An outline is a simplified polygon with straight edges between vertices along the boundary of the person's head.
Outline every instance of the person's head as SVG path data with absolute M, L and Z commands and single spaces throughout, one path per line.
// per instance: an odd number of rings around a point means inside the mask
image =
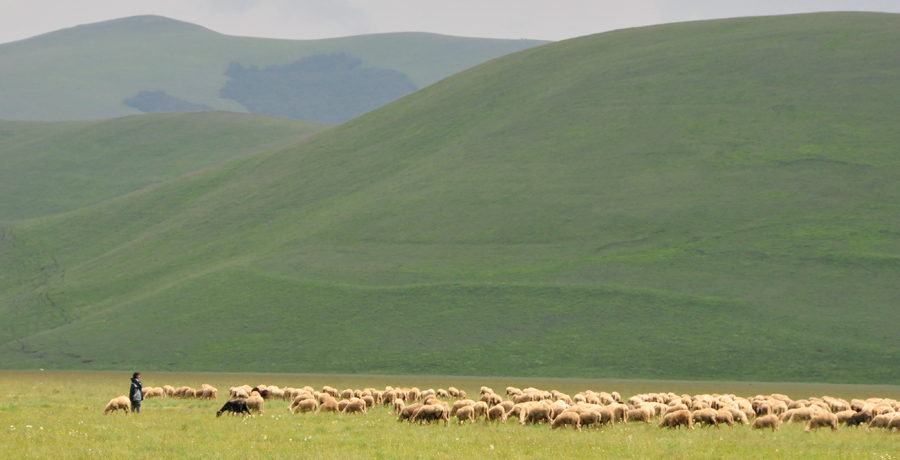
M 132 379 L 133 378 L 139 378 L 141 374 L 139 373 L 141 372 L 135 372 L 134 371 Z

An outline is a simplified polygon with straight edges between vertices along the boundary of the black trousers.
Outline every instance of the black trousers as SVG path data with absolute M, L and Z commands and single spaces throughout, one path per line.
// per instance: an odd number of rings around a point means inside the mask
M 132 412 L 139 413 L 141 412 L 140 408 L 141 404 L 141 401 L 139 400 L 135 401 L 132 401 Z

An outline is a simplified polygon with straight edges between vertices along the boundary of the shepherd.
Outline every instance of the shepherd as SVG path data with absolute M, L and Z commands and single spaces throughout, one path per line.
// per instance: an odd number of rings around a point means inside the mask
M 134 372 L 131 381 L 131 385 L 129 395 L 129 397 L 132 403 L 132 413 L 140 413 L 140 407 L 143 396 L 142 387 L 142 383 L 139 379 L 140 375 L 140 372 Z

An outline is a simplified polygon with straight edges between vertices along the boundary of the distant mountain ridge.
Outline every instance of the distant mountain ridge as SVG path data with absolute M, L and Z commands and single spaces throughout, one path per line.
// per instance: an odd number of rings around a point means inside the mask
M 283 40 L 228 36 L 194 24 L 158 16 L 138 16 L 78 26 L 0 45 L 0 118 L 15 120 L 75 120 L 108 118 L 141 113 L 122 101 L 143 92 L 162 92 L 190 104 L 240 112 L 248 111 L 241 103 L 220 97 L 219 92 L 229 79 L 225 73 L 231 62 L 262 68 L 273 65 L 284 66 L 309 56 L 344 53 L 361 60 L 364 67 L 399 72 L 407 75 L 419 89 L 460 71 L 498 57 L 546 43 L 532 40 L 504 40 L 454 37 L 422 33 L 394 33 L 316 40 Z

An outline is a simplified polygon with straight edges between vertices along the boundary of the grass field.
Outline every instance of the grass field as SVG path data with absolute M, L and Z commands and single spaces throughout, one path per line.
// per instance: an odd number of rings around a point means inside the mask
M 314 40 L 279 40 L 223 35 L 197 25 L 155 16 L 138 16 L 69 28 L 20 41 L 0 45 L 0 118 L 20 120 L 79 120 L 108 118 L 140 113 L 122 102 L 142 91 L 165 91 L 170 95 L 218 109 L 244 112 L 245 108 L 235 101 L 219 98 L 219 91 L 228 80 L 224 74 L 230 62 L 259 66 L 286 65 L 303 57 L 320 54 L 346 53 L 363 60 L 363 66 L 394 70 L 407 74 L 419 89 L 468 68 L 500 56 L 546 43 L 534 40 L 504 40 L 456 37 L 422 33 L 396 33 Z
M 550 431 L 546 425 L 521 427 L 512 418 L 506 425 L 418 426 L 399 423 L 387 408 L 378 407 L 366 416 L 321 415 L 291 415 L 286 409 L 288 402 L 267 400 L 265 414 L 251 418 L 215 417 L 215 411 L 223 404 L 222 389 L 247 383 L 254 386 L 260 384 L 347 388 L 382 387 L 386 385 L 441 389 L 453 385 L 475 395 L 482 384 L 502 389 L 509 385 L 557 389 L 571 394 L 588 389 L 619 392 L 624 395 L 652 391 L 673 391 L 677 393 L 733 393 L 746 396 L 779 392 L 795 398 L 828 395 L 839 397 L 900 397 L 900 387 L 880 386 L 777 384 L 755 383 L 521 379 L 298 375 L 145 373 L 142 378 L 146 386 L 211 384 L 221 389 L 219 401 L 153 399 L 143 402 L 141 415 L 101 415 L 107 400 L 127 392 L 129 372 L 18 372 L 0 371 L 0 455 L 4 458 L 118 458 L 139 459 L 182 458 L 527 458 L 702 458 L 836 458 L 897 459 L 900 436 L 879 431 L 867 434 L 864 428 L 804 433 L 802 424 L 783 425 L 779 432 L 754 432 L 743 426 L 672 431 L 638 423 L 574 432 L 570 430 Z
M 10 368 L 357 373 L 873 383 L 899 383 L 900 265 L 900 111 L 899 15 L 838 13 L 697 22 L 618 31 L 528 49 L 462 72 L 389 105 L 293 145 L 244 158 L 70 213 L 4 225 L 0 236 L 0 367 Z
M 21 122 L 0 120 L 0 209 L 0 223 L 33 218 L 70 211 L 107 200 L 202 169 L 293 143 L 329 127 L 316 123 L 254 115 L 217 111 L 208 112 L 138 115 L 109 120 L 76 122 Z

